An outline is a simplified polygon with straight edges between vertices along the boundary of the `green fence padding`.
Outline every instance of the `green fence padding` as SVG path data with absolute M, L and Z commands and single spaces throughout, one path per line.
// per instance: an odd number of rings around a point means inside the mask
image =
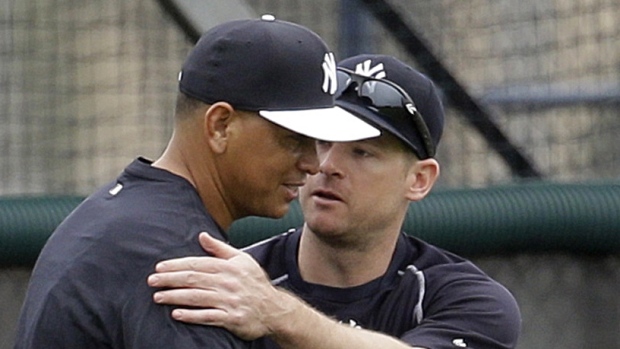
M 33 265 L 41 249 L 54 229 L 84 198 L 75 196 L 25 196 L 23 197 L 0 197 L 0 266 L 28 266 Z
M 483 189 L 456 190 L 439 192 L 412 206 L 406 219 L 405 230 L 437 245 L 464 255 L 495 255 L 504 253 L 539 252 L 564 252 L 590 254 L 607 254 L 620 252 L 620 181 L 609 183 L 559 184 L 535 182 L 525 185 L 514 185 Z
M 620 252 L 620 181 L 569 184 L 565 183 L 530 182 L 479 189 L 455 189 L 435 190 L 424 200 L 411 204 L 404 223 L 404 228 L 407 233 L 454 252 L 468 256 L 493 255 L 505 253 L 566 251 L 571 253 L 606 254 Z M 237 246 L 244 246 L 301 224 L 302 216 L 297 203 L 284 218 L 278 220 L 253 217 L 249 217 L 234 223 L 229 233 L 232 243 Z
M 594 183 L 560 183 L 534 182 L 475 189 L 436 189 L 423 201 L 411 204 L 403 228 L 409 233 L 451 251 L 468 256 L 493 255 L 508 253 L 539 252 L 559 252 L 597 254 L 620 253 L 620 180 Z M 55 227 L 82 201 L 84 197 L 47 196 L 43 197 L 0 197 L 0 266 L 22 265 L 27 266 L 34 264 L 40 250 Z M 302 224 L 302 217 L 299 204 L 293 201 L 290 212 L 281 219 L 250 217 L 235 222 L 228 233 L 233 245 L 243 247 Z

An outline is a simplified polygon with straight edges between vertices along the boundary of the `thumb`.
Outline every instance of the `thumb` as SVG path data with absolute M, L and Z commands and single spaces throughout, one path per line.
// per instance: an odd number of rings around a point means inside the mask
M 202 248 L 207 252 L 211 254 L 216 257 L 226 259 L 230 259 L 242 253 L 241 251 L 231 246 L 226 243 L 215 238 L 211 236 L 205 232 L 199 233 L 199 241 Z

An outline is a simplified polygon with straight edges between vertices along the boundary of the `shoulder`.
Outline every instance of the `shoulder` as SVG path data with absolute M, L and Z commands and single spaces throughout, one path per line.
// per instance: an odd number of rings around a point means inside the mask
M 137 297 L 133 297 L 122 306 L 121 323 L 123 336 L 118 342 L 131 343 L 133 348 L 181 348 L 188 349 L 211 348 L 225 348 L 229 349 L 240 348 L 250 348 L 249 343 L 235 336 L 230 332 L 223 328 L 212 326 L 192 326 L 182 322 L 174 320 L 169 314 L 175 307 L 167 305 L 163 306 L 154 303 L 149 295 L 153 293 L 145 282 L 135 287 L 141 289 L 136 292 Z M 150 290 L 146 294 L 145 290 Z
M 512 303 L 514 299 L 506 288 L 488 275 L 470 260 L 413 237 L 407 237 L 407 242 L 416 250 L 407 271 L 423 274 L 428 297 L 438 293 L 445 299 L 452 291 L 456 297 L 460 297 L 469 294 L 487 294 L 496 296 L 500 300 Z
M 242 249 L 251 255 L 265 270 L 269 274 L 271 278 L 276 278 L 287 273 L 287 258 L 297 255 L 297 249 L 300 232 L 301 233 L 300 229 L 291 229 L 286 232 L 274 236 L 270 238 Z
M 489 276 L 469 260 L 412 237 L 409 241 L 416 246 L 418 253 L 409 271 L 416 273 L 416 277 L 423 279 L 424 294 L 422 304 L 423 312 L 422 323 L 429 322 L 440 328 L 444 326 L 462 330 L 465 333 L 475 334 L 476 338 L 470 338 L 470 342 L 478 342 L 478 347 L 482 348 L 489 347 L 482 343 L 493 342 L 506 343 L 506 347 L 512 347 L 516 342 L 521 326 L 521 315 L 516 300 L 509 290 Z
M 273 253 L 277 253 L 286 249 L 290 239 L 295 238 L 295 235 L 299 233 L 299 229 L 292 228 L 287 231 L 273 236 L 267 239 L 258 242 L 243 248 L 242 250 L 248 253 L 253 256 L 257 259 L 263 259 L 260 257 L 264 257 Z
M 462 280 L 479 281 L 483 282 L 488 281 L 494 282 L 491 278 L 470 260 L 414 237 L 406 236 L 405 240 L 410 253 L 410 257 L 407 263 L 408 270 L 423 273 L 428 285 L 432 285 L 438 287 L 455 281 Z

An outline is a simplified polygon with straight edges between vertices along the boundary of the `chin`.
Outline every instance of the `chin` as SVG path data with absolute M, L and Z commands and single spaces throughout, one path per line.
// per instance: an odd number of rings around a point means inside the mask
M 287 204 L 275 206 L 265 210 L 265 213 L 259 215 L 261 216 L 269 218 L 278 219 L 284 217 L 288 212 L 290 208 L 290 204 L 287 203 Z
M 311 231 L 318 235 L 331 236 L 338 235 L 339 227 L 337 224 L 328 220 L 327 221 L 318 219 L 311 219 L 306 221 L 305 223 Z

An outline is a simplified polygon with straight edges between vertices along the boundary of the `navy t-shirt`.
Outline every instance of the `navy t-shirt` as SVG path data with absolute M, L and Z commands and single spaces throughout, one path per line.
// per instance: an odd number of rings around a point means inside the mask
M 206 210 L 193 186 L 184 179 L 169 172 L 152 167 L 148 160 L 138 159 L 129 165 L 118 179 L 93 194 L 72 212 L 51 236 L 40 255 L 33 272 L 18 325 L 15 348 L 69 349 L 124 348 L 244 348 L 249 345 L 221 328 L 186 324 L 172 320 L 170 313 L 173 307 L 154 304 L 151 297 L 155 290 L 147 285 L 146 278 L 152 273 L 157 262 L 169 258 L 205 254 L 198 242 L 198 232 L 205 231 L 223 240 L 223 233 Z
M 254 245 L 246 249 L 265 269 L 274 284 L 289 290 L 323 313 L 351 326 L 378 331 L 398 338 L 411 345 L 436 349 L 474 348 L 479 349 L 492 349 L 514 348 L 520 331 L 521 319 L 517 303 L 508 290 L 485 274 L 469 261 L 415 238 L 401 234 L 387 272 L 381 277 L 359 286 L 348 288 L 337 288 L 305 282 L 300 276 L 297 261 L 297 256 L 300 234 L 299 228 Z M 262 339 L 253 344 L 255 348 L 279 348 L 270 339 Z

